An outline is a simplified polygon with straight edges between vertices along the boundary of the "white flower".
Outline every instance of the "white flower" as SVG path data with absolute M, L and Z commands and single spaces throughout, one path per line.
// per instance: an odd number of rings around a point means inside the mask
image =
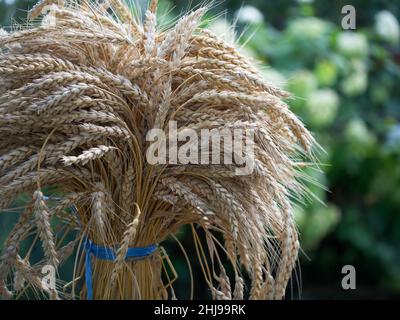
M 314 17 L 307 17 L 305 18 L 297 18 L 291 22 L 288 29 L 291 34 L 296 37 L 303 38 L 307 38 L 314 39 L 319 37 L 325 34 L 329 28 L 329 24 L 321 19 Z
M 362 34 L 357 32 L 347 31 L 339 34 L 337 40 L 337 44 L 338 50 L 342 53 L 347 56 L 363 56 L 367 55 L 368 51 L 368 43 L 366 37 Z
M 345 134 L 348 140 L 354 144 L 359 146 L 361 149 L 365 147 L 372 146 L 375 142 L 375 137 L 372 132 L 369 131 L 365 123 L 362 119 L 354 119 L 349 122 L 345 130 Z
M 378 35 L 383 39 L 389 42 L 394 43 L 398 43 L 400 36 L 400 29 L 399 24 L 395 16 L 390 12 L 385 10 L 378 13 L 375 18 L 375 30 Z
M 346 95 L 349 96 L 356 96 L 361 94 L 364 93 L 367 88 L 368 84 L 368 77 L 366 72 L 360 71 L 355 71 L 350 74 L 347 78 L 343 80 L 341 84 L 341 88 Z
M 336 92 L 330 89 L 321 89 L 312 93 L 307 103 L 307 107 L 309 115 L 311 122 L 315 125 L 321 126 L 330 124 L 334 119 L 336 115 L 339 104 L 339 98 Z
M 246 24 L 258 24 L 263 22 L 264 18 L 263 14 L 255 7 L 253 6 L 247 5 L 239 9 L 236 13 L 236 17 L 238 22 Z
M 298 70 L 294 73 L 292 75 L 288 83 L 288 90 L 292 93 L 297 97 L 302 98 L 307 98 L 317 89 L 318 83 L 313 73 L 308 70 Z

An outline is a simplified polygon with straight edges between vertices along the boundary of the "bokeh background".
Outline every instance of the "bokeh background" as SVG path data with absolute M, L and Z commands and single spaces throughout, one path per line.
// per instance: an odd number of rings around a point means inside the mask
M 370 298 L 375 299 L 400 298 L 400 31 L 399 26 L 400 2 L 379 0 L 348 1 L 308 0 L 227 0 L 215 3 L 212 8 L 208 27 L 241 48 L 242 53 L 255 59 L 265 66 L 261 70 L 266 79 L 292 92 L 295 98 L 288 101 L 297 116 L 302 118 L 326 152 L 320 156 L 323 173 L 310 168 L 308 173 L 318 182 L 309 186 L 321 201 L 306 201 L 304 206 L 296 208 L 296 218 L 301 236 L 302 251 L 299 265 L 287 294 L 290 299 L 353 299 Z M 6 27 L 23 20 L 27 10 L 33 6 L 35 0 L 0 0 L 0 24 Z M 166 244 L 180 277 L 175 288 L 178 297 L 187 298 L 189 279 L 185 258 L 174 243 Z M 167 21 L 200 2 L 194 1 L 190 4 L 184 0 L 162 0 L 159 12 Z M 341 286 L 343 265 L 353 265 L 356 269 L 357 290 L 343 290 Z M 342 30 L 342 6 L 352 4 L 356 10 L 356 30 Z M 14 218 L 6 213 L 0 215 L 0 244 Z M 187 246 L 189 254 L 194 251 L 190 232 L 183 230 L 177 236 Z M 201 281 L 196 279 L 196 297 L 207 298 L 209 293 Z M 195 276 L 201 279 L 201 272 L 195 268 Z M 135 1 L 141 6 L 147 1 Z

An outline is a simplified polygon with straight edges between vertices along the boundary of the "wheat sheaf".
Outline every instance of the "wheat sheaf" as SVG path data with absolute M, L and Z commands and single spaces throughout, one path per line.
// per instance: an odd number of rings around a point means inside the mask
M 89 239 L 95 244 L 115 248 L 115 261 L 105 261 L 92 256 L 93 299 L 176 299 L 171 272 L 173 265 L 161 243 L 172 236 L 185 252 L 175 235 L 184 225 L 192 232 L 198 259 L 203 274 L 193 276 L 206 282 L 212 299 L 282 299 L 296 262 L 299 248 L 298 235 L 293 217 L 293 202 L 307 195 L 301 167 L 313 162 L 314 139 L 284 101 L 288 94 L 265 82 L 251 62 L 230 45 L 208 30 L 199 26 L 207 9 L 203 7 L 186 14 L 169 27 L 158 26 L 157 2 L 152 0 L 141 20 L 123 1 L 40 1 L 30 12 L 28 26 L 0 34 L 0 209 L 19 217 L 4 241 L 0 264 L 0 295 L 4 298 L 17 298 L 30 291 L 43 298 L 60 299 L 86 299 L 84 239 Z M 190 128 L 196 131 L 206 128 L 251 128 L 254 132 L 254 170 L 248 175 L 237 175 L 235 170 L 240 164 L 150 164 L 145 157 L 150 144 L 145 135 L 153 127 L 167 130 L 170 120 L 176 121 L 178 130 Z M 70 257 L 76 263 L 72 277 L 67 283 L 58 278 L 53 288 L 43 284 L 42 267 L 48 264 L 58 270 Z M 158 243 L 157 251 L 144 259 L 125 259 L 128 249 Z M 40 260 L 33 258 L 32 251 L 43 253 Z

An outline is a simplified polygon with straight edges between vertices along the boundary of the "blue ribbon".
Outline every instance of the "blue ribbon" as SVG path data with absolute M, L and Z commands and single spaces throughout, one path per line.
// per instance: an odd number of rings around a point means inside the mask
M 85 264 L 86 268 L 85 272 L 85 276 L 87 292 L 87 299 L 92 301 L 93 297 L 93 287 L 92 272 L 91 255 L 95 256 L 98 259 L 114 261 L 116 260 L 116 252 L 113 248 L 95 245 L 91 240 L 87 239 L 85 241 Z M 146 247 L 129 248 L 126 255 L 125 259 L 131 258 L 136 260 L 140 260 L 145 258 L 153 253 L 157 250 L 157 245 L 152 244 Z

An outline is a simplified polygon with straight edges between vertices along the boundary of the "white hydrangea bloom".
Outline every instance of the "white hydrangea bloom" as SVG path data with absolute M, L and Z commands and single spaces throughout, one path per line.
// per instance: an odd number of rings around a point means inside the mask
M 354 119 L 349 122 L 345 130 L 345 134 L 348 140 L 353 143 L 359 145 L 359 147 L 367 147 L 373 145 L 375 142 L 375 137 L 368 129 L 365 123 L 362 119 Z
M 264 18 L 263 14 L 255 7 L 253 6 L 247 5 L 239 9 L 236 13 L 236 18 L 238 22 L 246 24 L 258 24 L 263 22 Z
M 367 88 L 368 84 L 368 76 L 366 72 L 364 71 L 353 71 L 348 77 L 343 80 L 341 84 L 341 88 L 346 95 L 349 96 L 356 96 L 361 94 L 364 93 Z
M 305 18 L 298 18 L 292 21 L 289 26 L 289 32 L 296 37 L 304 38 L 304 37 L 313 39 L 322 36 L 329 28 L 329 24 L 325 21 L 321 19 L 314 17 L 307 17 Z
M 368 42 L 366 38 L 363 34 L 357 32 L 347 31 L 339 34 L 337 38 L 337 47 L 339 51 L 345 55 L 350 56 L 363 56 L 367 54 L 369 49 Z
M 313 124 L 321 126 L 330 124 L 334 119 L 336 115 L 339 104 L 339 97 L 335 91 L 331 89 L 321 89 L 312 93 L 307 103 L 307 106 L 310 118 Z
M 389 42 L 394 43 L 398 43 L 400 38 L 400 30 L 399 23 L 395 16 L 390 12 L 385 10 L 378 13 L 375 18 L 375 30 L 378 35 L 383 39 Z

